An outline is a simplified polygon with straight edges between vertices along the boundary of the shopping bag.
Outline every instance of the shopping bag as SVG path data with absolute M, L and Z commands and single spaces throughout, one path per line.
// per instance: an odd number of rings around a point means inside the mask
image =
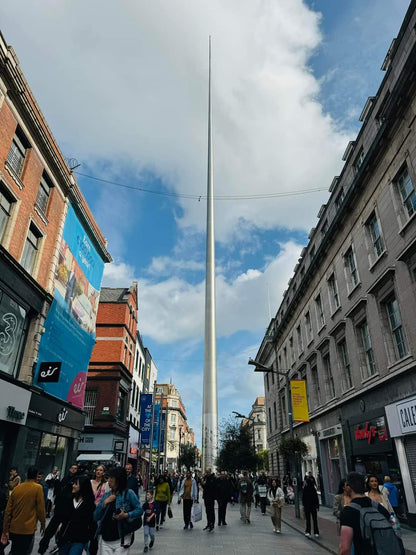
M 202 507 L 200 504 L 196 503 L 194 503 L 192 507 L 191 516 L 191 521 L 193 522 L 197 522 L 201 520 L 202 520 Z
M 169 518 L 173 518 L 173 514 L 172 510 L 170 506 L 169 505 L 167 510 L 168 516 Z

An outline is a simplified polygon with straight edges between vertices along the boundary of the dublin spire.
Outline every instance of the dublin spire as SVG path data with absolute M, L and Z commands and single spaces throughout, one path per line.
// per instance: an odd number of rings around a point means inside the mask
M 218 422 L 217 389 L 216 349 L 215 286 L 215 251 L 214 218 L 213 177 L 212 121 L 211 86 L 211 37 L 209 37 L 209 80 L 208 103 L 208 159 L 207 182 L 207 223 L 206 246 L 206 280 L 205 303 L 205 342 L 204 365 L 203 397 L 202 432 L 202 469 L 215 468 L 218 449 Z

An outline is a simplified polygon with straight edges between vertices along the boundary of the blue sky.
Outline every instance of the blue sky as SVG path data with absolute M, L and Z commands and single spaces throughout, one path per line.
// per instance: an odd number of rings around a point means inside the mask
M 104 286 L 129 286 L 134 279 L 139 280 L 139 325 L 144 341 L 159 368 L 159 382 L 173 380 L 182 395 L 190 422 L 200 443 L 203 362 L 206 187 L 208 35 L 213 39 L 213 114 L 217 268 L 218 400 L 220 421 L 234 410 L 247 414 L 256 397 L 263 394 L 263 379 L 247 366 L 249 355 L 254 357 L 270 320 L 277 308 L 322 203 L 328 198 L 328 188 L 342 166 L 341 158 L 347 144 L 359 131 L 358 118 L 368 96 L 374 95 L 384 75 L 379 69 L 409 5 L 409 0 L 273 0 L 178 0 L 126 1 L 92 0 L 84 2 L 46 0 L 40 3 L 6 0 L 0 4 L 0 19 L 5 40 L 14 47 L 26 77 L 65 156 L 81 163 L 76 177 L 107 239 L 114 262 L 105 269 Z M 115 185 L 84 176 L 92 176 L 120 184 Z

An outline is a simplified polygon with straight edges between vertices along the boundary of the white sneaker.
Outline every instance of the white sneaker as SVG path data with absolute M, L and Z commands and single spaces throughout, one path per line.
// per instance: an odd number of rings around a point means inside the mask
M 281 530 L 277 529 L 276 531 L 279 535 L 281 532 Z
M 277 529 L 275 527 L 273 530 L 274 533 L 277 533 Z
M 313 535 L 317 538 L 319 538 L 319 534 L 315 534 Z
M 307 532 L 305 532 L 305 536 L 309 538 L 310 536 L 311 538 L 311 534 Z

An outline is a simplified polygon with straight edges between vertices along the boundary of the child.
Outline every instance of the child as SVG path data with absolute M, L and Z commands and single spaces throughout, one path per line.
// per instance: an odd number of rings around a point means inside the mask
M 144 512 L 143 519 L 144 541 L 144 552 L 148 552 L 148 549 L 153 547 L 154 543 L 155 535 L 155 523 L 156 519 L 155 506 L 152 492 L 148 491 L 146 493 L 146 501 L 142 507 Z M 149 535 L 151 540 L 149 545 Z

